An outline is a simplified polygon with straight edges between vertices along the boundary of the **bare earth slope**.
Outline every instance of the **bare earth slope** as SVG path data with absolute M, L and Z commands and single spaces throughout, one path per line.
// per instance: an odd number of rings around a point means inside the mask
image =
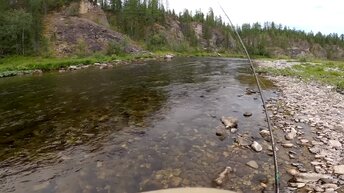
M 55 56 L 66 56 L 78 54 L 87 54 L 99 52 L 105 52 L 116 49 L 127 53 L 134 53 L 143 50 L 126 36 L 110 29 L 104 12 L 97 6 L 94 6 L 90 4 L 81 3 L 80 5 L 79 14 L 75 14 L 78 16 L 72 16 L 66 11 L 50 14 L 45 19 L 45 30 L 44 34 L 46 39 L 48 40 L 50 51 L 52 51 Z M 65 9 L 67 10 L 71 8 L 70 7 Z
M 59 56 L 70 55 L 76 52 L 99 52 L 106 51 L 109 47 L 111 43 L 116 44 L 120 47 L 123 47 L 123 50 L 128 53 L 137 52 L 142 49 L 132 43 L 122 34 L 111 30 L 107 28 L 97 24 L 87 19 L 76 17 L 64 17 L 60 15 L 55 15 L 50 19 L 49 23 L 51 27 L 48 32 L 52 45 L 55 54 Z

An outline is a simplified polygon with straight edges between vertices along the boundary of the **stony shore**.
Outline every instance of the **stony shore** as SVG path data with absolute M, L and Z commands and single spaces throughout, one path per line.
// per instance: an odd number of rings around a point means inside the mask
M 278 156 L 280 161 L 280 165 L 288 174 L 282 175 L 282 180 L 287 181 L 283 190 L 285 192 L 344 192 L 344 152 L 343 148 L 344 138 L 344 95 L 338 93 L 330 86 L 323 85 L 313 82 L 304 82 L 300 79 L 289 77 L 279 77 L 266 76 L 275 83 L 279 90 L 277 97 L 268 101 L 268 108 L 273 125 L 278 149 L 279 147 Z M 285 65 L 279 61 L 275 63 L 271 62 L 262 66 L 289 66 L 285 61 Z

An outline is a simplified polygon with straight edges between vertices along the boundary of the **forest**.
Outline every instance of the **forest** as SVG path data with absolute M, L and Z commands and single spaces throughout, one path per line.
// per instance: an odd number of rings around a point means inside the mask
M 238 50 L 232 42 L 233 32 L 230 27 L 224 19 L 216 15 L 210 7 L 208 13 L 204 13 L 199 10 L 193 11 L 187 9 L 180 13 L 175 13 L 174 10 L 166 9 L 164 4 L 158 0 L 90 0 L 92 3 L 97 4 L 106 12 L 111 28 L 125 34 L 135 41 L 139 42 L 147 49 L 152 51 L 163 50 L 179 51 L 202 50 L 208 45 L 200 45 L 200 38 L 196 36 L 192 23 L 198 23 L 202 24 L 203 35 L 202 39 L 208 42 L 212 37 L 212 29 L 219 29 L 225 36 L 224 40 L 221 44 L 223 48 L 218 50 L 225 52 L 238 52 Z M 48 46 L 42 33 L 45 24 L 43 18 L 51 12 L 58 11 L 79 0 L 8 0 L 0 2 L 0 56 L 17 55 L 28 55 L 33 56 L 40 55 L 46 51 Z M 236 27 L 247 46 L 250 53 L 254 55 L 271 56 L 269 47 L 274 47 L 287 48 L 292 46 L 289 42 L 306 42 L 310 44 L 317 44 L 324 47 L 330 45 L 330 49 L 334 47 L 344 48 L 344 35 L 335 33 L 327 34 L 308 32 L 294 29 L 272 22 L 245 24 Z M 187 44 L 179 45 L 178 46 L 169 44 L 166 36 L 156 31 L 151 27 L 157 24 L 161 26 L 168 27 L 167 18 L 176 20 L 180 22 Z M 331 59 L 331 52 L 329 51 L 327 55 Z M 74 12 L 79 10 L 71 10 L 71 17 Z M 214 51 L 214 49 L 205 49 L 205 50 Z

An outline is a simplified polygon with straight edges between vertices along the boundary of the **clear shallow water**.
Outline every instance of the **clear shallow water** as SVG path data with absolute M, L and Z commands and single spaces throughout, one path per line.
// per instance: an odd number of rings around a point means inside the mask
M 122 66 L 106 70 L 90 69 L 65 73 L 52 73 L 36 76 L 0 79 L 0 192 L 135 192 L 174 187 L 189 186 L 213 187 L 212 181 L 226 166 L 230 166 L 235 170 L 222 188 L 247 192 L 256 192 L 261 190 L 260 181 L 272 186 L 273 166 L 271 157 L 266 154 L 268 144 L 258 134 L 260 128 L 265 127 L 263 110 L 260 101 L 255 99 L 259 95 L 245 95 L 246 88 L 255 88 L 253 77 L 249 74 L 248 65 L 245 60 L 210 58 L 179 58 L 170 62 L 149 62 L 145 64 Z M 222 123 L 218 120 L 222 116 L 231 116 L 239 118 L 239 132 L 222 140 L 215 135 L 215 127 Z M 263 152 L 259 153 L 237 146 L 233 138 L 246 133 L 265 147 Z M 253 159 L 259 163 L 259 170 L 251 169 L 244 164 Z M 266 94 L 271 95 L 272 83 L 265 80 Z M 241 115 L 247 111 L 252 112 L 253 116 L 247 119 Z

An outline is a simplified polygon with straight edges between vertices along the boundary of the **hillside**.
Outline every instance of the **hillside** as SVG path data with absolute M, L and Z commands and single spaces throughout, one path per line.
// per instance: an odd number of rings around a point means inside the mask
M 122 50 L 126 53 L 136 52 L 141 49 L 134 44 L 131 38 L 140 43 L 144 48 L 152 51 L 165 50 L 170 50 L 179 52 L 198 51 L 240 53 L 240 48 L 232 30 L 222 22 L 221 18 L 216 17 L 211 10 L 206 16 L 197 11 L 192 17 L 191 13 L 186 12 L 178 16 L 173 13 L 166 12 L 162 20 L 155 19 L 155 22 L 151 22 L 144 26 L 140 26 L 140 18 L 131 16 L 123 25 L 123 20 L 118 13 L 112 11 L 106 7 L 102 9 L 98 6 L 93 5 L 87 1 L 81 1 L 79 5 L 79 13 L 75 16 L 68 16 L 67 12 L 57 13 L 47 18 L 54 18 L 46 21 L 51 26 L 48 35 L 55 38 L 54 49 L 58 55 L 88 54 L 97 52 L 110 53 L 109 49 L 118 49 L 112 53 L 120 52 Z M 266 23 L 264 27 L 257 23 L 252 25 L 246 23 L 238 29 L 251 54 L 273 57 L 308 58 L 331 59 L 344 59 L 344 45 L 342 41 L 334 41 L 336 37 L 308 34 L 304 32 L 292 30 L 286 27 L 277 26 L 273 23 Z M 126 15 L 125 8 L 123 8 L 122 17 Z M 131 23 L 139 24 L 134 26 L 125 26 Z M 83 45 L 87 45 L 86 51 L 82 49 Z M 124 35 L 115 31 L 121 31 Z M 141 10 L 136 10 L 139 14 Z M 70 8 L 73 4 L 69 5 Z
M 110 54 L 131 53 L 136 53 L 143 50 L 123 34 L 111 30 L 104 12 L 97 6 L 95 6 L 86 1 L 82 1 L 80 4 L 76 3 L 70 5 L 67 11 L 57 12 L 50 14 L 45 17 L 45 27 L 44 36 L 50 43 L 49 51 L 52 51 L 53 55 L 60 56 L 68 56 L 73 55 L 84 56 L 96 53 Z M 78 13 L 73 14 L 68 12 L 77 6 Z

